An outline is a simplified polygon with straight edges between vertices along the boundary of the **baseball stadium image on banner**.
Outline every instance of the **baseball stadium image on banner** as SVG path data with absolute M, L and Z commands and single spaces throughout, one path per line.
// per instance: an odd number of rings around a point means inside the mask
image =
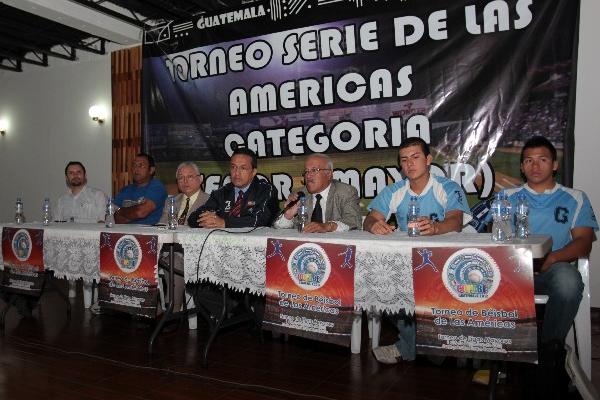
M 137 235 L 102 232 L 100 238 L 100 268 L 99 301 L 100 306 L 128 313 L 152 317 L 156 316 L 157 298 L 157 285 L 158 239 L 156 235 Z
M 430 144 L 433 161 L 430 172 L 450 178 L 463 187 L 472 208 L 492 197 L 493 193 L 520 182 L 519 153 L 524 142 L 534 135 L 544 135 L 557 147 L 559 162 L 571 151 L 569 138 L 573 128 L 569 122 L 574 116 L 574 49 L 578 4 L 568 0 L 522 0 L 429 2 L 425 1 L 299 1 L 288 7 L 280 0 L 259 0 L 160 25 L 144 31 L 142 88 L 144 149 L 154 156 L 159 166 L 157 177 L 167 184 L 174 184 L 175 170 L 181 160 L 195 161 L 203 174 L 206 194 L 229 182 L 229 157 L 239 147 L 255 150 L 259 159 L 258 175 L 274 183 L 281 201 L 302 184 L 303 163 L 308 155 L 325 152 L 333 160 L 334 178 L 357 188 L 362 212 L 374 197 L 389 184 L 402 178 L 397 162 L 398 146 L 409 137 L 419 137 Z M 570 179 L 572 166 L 561 162 L 557 180 Z
M 533 286 L 533 272 L 531 251 L 513 246 L 465 248 L 434 247 L 413 249 L 413 274 L 417 333 L 416 344 L 418 353 L 473 358 L 537 362 L 537 330 Z
M 346 346 L 350 345 L 354 306 L 355 246 L 307 242 L 269 238 L 266 253 L 266 302 L 263 327 L 272 331 L 290 334 Z

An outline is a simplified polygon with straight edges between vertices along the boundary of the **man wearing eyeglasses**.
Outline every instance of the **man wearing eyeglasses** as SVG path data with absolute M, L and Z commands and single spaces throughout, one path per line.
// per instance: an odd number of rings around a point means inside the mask
M 192 162 L 182 162 L 177 168 L 176 173 L 177 185 L 180 192 L 175 198 L 175 204 L 178 205 L 178 225 L 187 225 L 187 219 L 189 215 L 195 211 L 201 206 L 205 204 L 209 197 L 205 192 L 201 190 L 201 186 L 203 179 L 196 164 Z M 166 224 L 168 220 L 168 206 L 165 202 L 162 215 L 159 223 Z
M 307 199 L 306 203 L 309 220 L 304 229 L 306 233 L 345 231 L 361 228 L 361 214 L 357 190 L 352 186 L 333 179 L 333 163 L 329 156 L 322 154 L 313 154 L 306 159 L 303 171 L 305 186 L 294 192 L 289 196 L 285 204 L 286 209 L 290 204 L 296 203 L 287 209 L 274 223 L 274 228 L 292 228 L 294 224 L 293 219 L 297 214 L 300 203 L 297 201 L 299 192 L 305 193 Z
M 180 192 L 175 198 L 175 203 L 178 207 L 178 225 L 187 225 L 187 217 L 201 206 L 205 204 L 209 197 L 205 192 L 201 190 L 201 186 L 203 179 L 196 164 L 192 162 L 183 162 L 177 167 L 176 174 L 177 185 Z M 174 295 L 173 302 L 175 311 L 179 311 L 183 302 L 183 296 L 185 285 L 183 274 L 183 249 L 180 244 L 176 244 L 174 262 L 175 266 L 174 283 Z M 169 266 L 169 255 L 168 251 L 162 251 L 159 266 Z M 168 220 L 168 204 L 165 203 L 162 215 L 159 223 L 166 224 Z M 170 275 L 164 274 L 167 281 L 167 288 L 170 288 L 168 277 Z
M 232 155 L 230 161 L 230 172 L 231 182 L 212 192 L 206 203 L 188 216 L 188 222 L 191 227 L 214 228 L 224 228 L 270 226 L 279 210 L 277 191 L 272 184 L 257 177 L 257 155 L 250 149 L 236 149 Z

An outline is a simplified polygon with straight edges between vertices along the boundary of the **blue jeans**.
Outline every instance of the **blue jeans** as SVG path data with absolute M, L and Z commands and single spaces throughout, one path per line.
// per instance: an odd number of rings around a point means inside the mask
M 403 310 L 396 317 L 396 325 L 399 331 L 398 336 L 399 340 L 395 344 L 401 354 L 403 360 L 412 361 L 416 359 L 416 328 L 414 315 L 407 315 Z
M 565 262 L 559 262 L 550 266 L 550 268 L 544 272 L 534 276 L 534 283 L 535 293 L 549 296 L 545 309 L 541 340 L 544 343 L 554 340 L 564 341 L 578 310 L 579 304 L 582 298 L 583 287 L 584 287 L 581 276 L 575 265 Z

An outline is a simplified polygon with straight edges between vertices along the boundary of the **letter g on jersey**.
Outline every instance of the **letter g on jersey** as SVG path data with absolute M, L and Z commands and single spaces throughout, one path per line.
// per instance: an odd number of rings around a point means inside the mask
M 557 207 L 555 208 L 554 217 L 556 222 L 564 224 L 567 223 L 568 219 L 568 213 L 569 215 L 568 209 L 567 209 L 563 207 Z

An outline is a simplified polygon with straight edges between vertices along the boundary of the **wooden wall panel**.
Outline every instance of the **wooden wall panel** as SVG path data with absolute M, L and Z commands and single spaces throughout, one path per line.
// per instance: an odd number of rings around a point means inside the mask
M 142 149 L 141 98 L 141 85 L 142 51 L 141 46 L 111 52 L 112 108 L 113 121 L 112 144 L 112 191 L 113 195 L 126 185 L 132 182 L 132 177 L 129 172 L 133 159 Z

